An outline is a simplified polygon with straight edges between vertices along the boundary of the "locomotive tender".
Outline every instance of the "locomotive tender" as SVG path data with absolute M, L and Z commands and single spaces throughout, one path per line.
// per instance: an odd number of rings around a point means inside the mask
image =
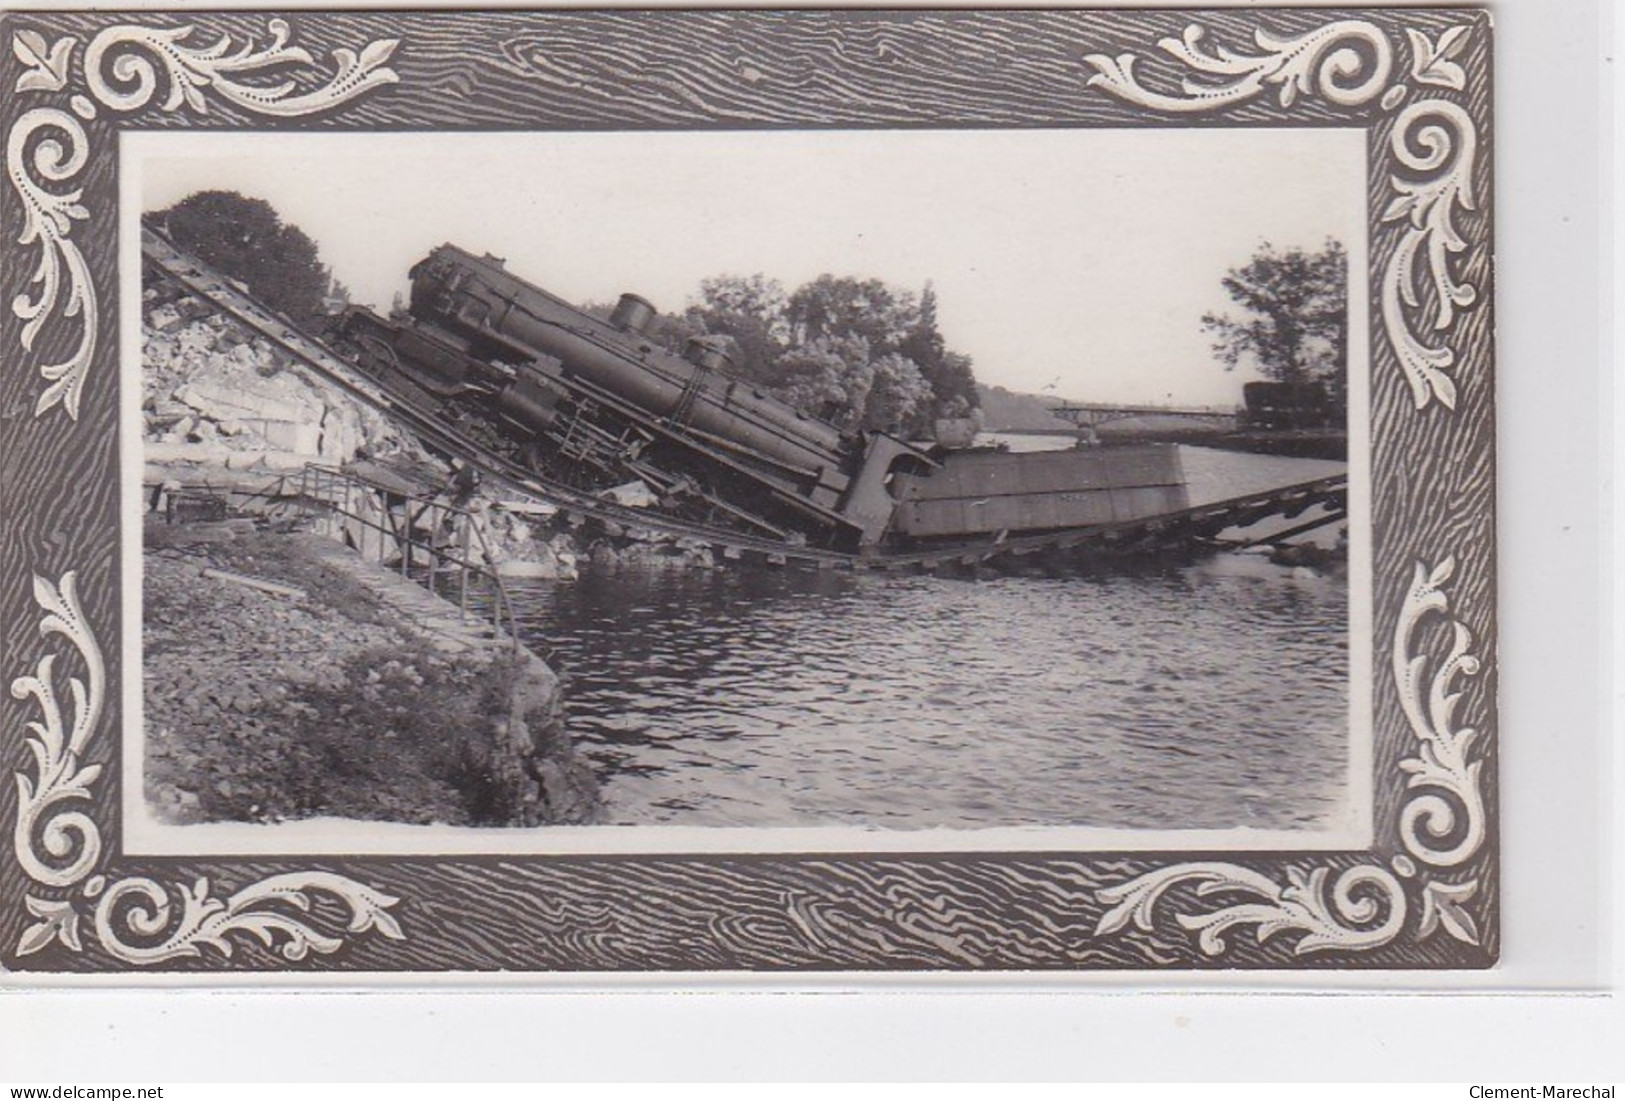
M 656 309 L 638 295 L 623 294 L 607 321 L 593 316 L 506 271 L 503 261 L 446 244 L 412 267 L 409 310 L 389 318 L 351 306 L 336 319 L 332 342 L 396 393 L 452 417 L 544 476 L 590 485 L 640 479 L 668 510 L 797 542 L 858 552 L 886 545 L 946 542 L 1007 531 L 1037 531 L 1130 520 L 1186 507 L 1177 454 L 1170 448 L 1136 448 L 1105 461 L 1098 452 L 1067 452 L 1065 457 L 955 452 L 919 447 L 878 432 L 848 431 L 814 418 L 731 374 L 726 338 L 697 336 L 679 356 L 649 336 Z

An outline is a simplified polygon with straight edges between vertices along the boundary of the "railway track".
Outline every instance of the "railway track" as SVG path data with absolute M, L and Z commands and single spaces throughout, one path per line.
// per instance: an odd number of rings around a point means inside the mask
M 157 233 L 142 228 L 142 249 L 145 260 L 161 275 L 271 343 L 312 372 L 401 425 L 426 444 L 522 492 L 586 517 L 703 542 L 728 559 L 756 557 L 775 564 L 802 563 L 818 569 L 931 569 L 952 565 L 972 566 L 1005 557 L 1023 557 L 1056 552 L 1125 552 L 1213 539 L 1223 530 L 1278 514 L 1289 518 L 1322 504 L 1340 508 L 1346 499 L 1346 476 L 1339 475 L 1124 523 L 899 551 L 857 554 L 805 546 L 626 506 L 541 476 L 497 453 L 436 416 L 394 396 L 329 347 L 271 311 L 222 275 L 179 250 Z

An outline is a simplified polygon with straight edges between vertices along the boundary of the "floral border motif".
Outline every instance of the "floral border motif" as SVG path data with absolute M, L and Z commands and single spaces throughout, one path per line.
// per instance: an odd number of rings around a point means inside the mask
M 335 872 L 301 871 L 276 875 L 246 886 L 224 900 L 213 897 L 207 879 L 172 887 L 182 907 L 175 916 L 170 891 L 151 878 L 135 876 L 109 881 L 105 874 L 92 874 L 103 853 L 100 828 L 86 812 L 59 808 L 57 804 L 88 802 L 104 766 L 82 763 L 101 719 L 105 702 L 105 665 L 100 648 L 81 609 L 75 572 L 69 571 L 57 586 L 37 575 L 33 579 L 33 597 L 44 613 L 38 628 L 43 638 L 58 634 L 68 640 L 86 668 L 85 680 L 73 675 L 67 682 L 74 709 L 71 729 L 65 727 L 55 680 L 56 653 L 42 655 L 33 674 L 14 679 L 10 689 L 15 699 L 33 699 L 41 718 L 27 723 L 35 773 L 15 772 L 21 807 L 14 833 L 14 852 L 26 875 L 40 886 L 77 891 L 83 901 L 95 901 L 93 924 L 97 942 L 114 958 L 139 965 L 201 955 L 205 945 L 228 957 L 233 953 L 232 934 L 250 934 L 291 962 L 315 952 L 330 955 L 345 946 L 344 938 L 325 934 L 298 916 L 311 910 L 315 891 L 336 898 L 350 913 L 345 931 L 355 935 L 374 929 L 391 940 L 405 939 L 397 920 L 387 912 L 399 899 Z M 29 955 L 58 943 L 75 952 L 83 951 L 81 903 L 73 898 L 42 898 L 29 894 L 23 902 L 36 921 L 24 930 L 15 949 L 17 957 Z
M 1476 159 L 1476 129 L 1468 113 L 1452 101 L 1430 98 L 1405 107 L 1396 122 L 1389 147 L 1400 169 L 1387 178 L 1394 196 L 1380 220 L 1407 223 L 1379 285 L 1383 323 L 1419 410 L 1436 400 L 1449 411 L 1456 409 L 1458 381 L 1450 375 L 1457 356 L 1447 343 L 1429 343 L 1418 330 L 1442 334 L 1479 298 L 1476 286 L 1459 279 L 1453 267 L 1469 246 L 1456 224 L 1457 212 L 1477 209 L 1471 181 Z M 1410 96 L 1409 86 L 1398 82 L 1385 90 L 1393 65 L 1394 47 L 1386 33 L 1367 21 L 1338 20 L 1291 39 L 1260 28 L 1253 34 L 1258 53 L 1245 53 L 1222 45 L 1206 48 L 1204 27 L 1188 24 L 1181 38 L 1161 38 L 1158 47 L 1201 77 L 1183 77 L 1178 96 L 1146 86 L 1135 76 L 1136 54 L 1089 54 L 1083 59 L 1097 71 L 1086 82 L 1126 101 L 1163 113 L 1188 114 L 1214 111 L 1247 103 L 1274 86 L 1282 109 L 1316 95 L 1338 108 L 1364 108 L 1380 95 L 1380 109 L 1393 112 Z M 1409 75 L 1414 84 L 1462 92 L 1467 74 L 1455 59 L 1468 42 L 1466 25 L 1447 29 L 1436 42 L 1412 27 L 1405 30 L 1410 56 Z M 1430 321 L 1422 317 L 1425 304 L 1419 286 L 1431 287 L 1435 310 Z
M 59 588 L 36 575 L 33 580 L 33 599 L 46 612 L 38 627 L 42 636 L 61 635 L 77 650 L 86 668 L 86 681 L 73 676 L 67 681 L 74 708 L 72 729 L 65 738 L 60 704 L 54 687 L 55 653 L 41 656 L 34 675 L 18 677 L 10 687 L 14 699 L 34 698 L 42 719 L 28 723 L 27 745 L 34 759 L 35 777 L 16 772 L 20 806 L 14 832 L 14 850 L 25 873 L 36 882 L 53 887 L 70 887 L 84 878 L 100 859 L 102 848 L 99 826 L 84 812 L 55 810 L 59 803 L 89 801 L 103 766 L 80 764 L 88 744 L 100 721 L 105 701 L 105 665 L 102 653 L 80 609 L 74 572 L 64 574 Z
M 1404 874 L 1415 874 L 1416 861 L 1442 871 L 1459 867 L 1474 857 L 1487 839 L 1487 820 L 1480 785 L 1483 762 L 1472 758 L 1479 733 L 1475 727 L 1456 727 L 1454 717 L 1462 695 L 1458 680 L 1479 674 L 1482 661 L 1470 651 L 1474 641 L 1469 627 L 1450 615 L 1449 602 L 1443 588 L 1455 574 L 1456 560 L 1448 556 L 1433 569 L 1418 561 L 1396 626 L 1391 669 L 1405 716 L 1419 747 L 1417 755 L 1400 761 L 1399 769 L 1408 775 L 1407 789 L 1412 792 L 1399 815 L 1400 840 L 1407 852 L 1394 856 L 1394 866 Z M 1478 945 L 1480 932 L 1465 904 L 1478 893 L 1479 881 L 1472 877 L 1455 883 L 1427 879 L 1422 883 L 1423 909 L 1417 939 L 1424 939 L 1441 927 L 1461 942 Z M 1429 677 L 1428 655 L 1419 652 L 1418 629 L 1425 619 L 1437 616 L 1449 621 L 1450 648 Z
M 13 125 L 7 141 L 7 172 L 23 204 L 24 226 L 17 243 L 25 247 L 37 244 L 41 255 L 29 282 L 38 289 L 35 299 L 21 293 L 12 301 L 12 313 L 24 322 L 20 341 L 25 352 L 31 352 L 41 330 L 60 307 L 63 319 L 80 318 L 78 344 L 66 359 L 39 366 L 39 374 L 50 383 L 34 405 L 37 417 L 60 403 L 71 419 L 77 420 L 82 386 L 96 344 L 99 316 L 96 292 L 83 254 L 70 238 L 74 223 L 90 217 L 81 202 L 82 187 L 56 193 L 44 184 L 67 182 L 79 174 L 88 162 L 88 146 L 82 125 L 72 116 L 56 108 L 36 108 L 23 113 Z M 52 130 L 57 134 L 35 142 L 31 161 L 26 152 L 36 133 Z M 64 295 L 64 270 L 68 281 Z
M 1461 677 L 1474 675 L 1481 669 L 1468 627 L 1451 615 L 1444 587 L 1454 575 L 1456 560 L 1448 556 L 1434 568 L 1418 561 L 1394 631 L 1391 672 L 1403 711 L 1419 746 L 1417 755 L 1398 762 L 1411 792 L 1398 821 L 1399 840 L 1407 852 L 1395 854 L 1390 862 L 1397 876 L 1410 881 L 1419 875 L 1417 861 L 1442 870 L 1461 866 L 1475 855 L 1488 836 L 1479 781 L 1483 763 L 1470 757 L 1478 731 L 1454 726 Z M 1287 866 L 1285 886 L 1249 868 L 1227 863 L 1200 862 L 1169 865 L 1095 892 L 1099 901 L 1113 905 L 1096 925 L 1095 936 L 1113 934 L 1131 923 L 1145 931 L 1153 930 L 1155 904 L 1176 884 L 1195 883 L 1197 898 L 1227 894 L 1253 895 L 1259 901 L 1236 904 L 1195 915 L 1177 914 L 1175 919 L 1185 930 L 1197 933 L 1200 950 L 1213 957 L 1227 951 L 1224 934 L 1235 926 L 1255 925 L 1259 944 L 1285 931 L 1303 934 L 1293 947 L 1294 955 L 1329 949 L 1368 950 L 1389 943 L 1404 929 L 1409 909 L 1400 879 L 1374 863 L 1356 865 L 1340 873 L 1328 902 L 1325 887 L 1330 869 Z M 1420 880 L 1421 910 L 1414 937 L 1423 941 L 1441 927 L 1457 940 L 1476 946 L 1481 942 L 1477 923 L 1464 905 L 1478 893 L 1477 879 L 1452 882 L 1424 878 Z M 1429 676 L 1429 657 L 1419 652 L 1418 626 L 1432 615 L 1449 620 L 1450 650 Z
M 1400 761 L 1400 769 L 1409 775 L 1408 788 L 1430 791 L 1408 802 L 1400 821 L 1401 838 L 1408 852 L 1423 862 L 1436 867 L 1456 867 L 1476 853 L 1486 838 L 1485 812 L 1478 785 L 1483 762 L 1470 759 L 1478 733 L 1473 727 L 1455 728 L 1453 719 L 1462 694 L 1455 686 L 1460 677 L 1477 675 L 1481 667 L 1479 659 L 1469 651 L 1473 641 L 1469 628 L 1451 618 L 1451 646 L 1429 680 L 1427 655 L 1415 653 L 1417 628 L 1430 615 L 1448 616 L 1449 602 L 1441 587 L 1451 579 L 1457 563 L 1449 556 L 1432 570 L 1417 562 L 1399 621 L 1392 657 L 1392 673 L 1406 717 L 1419 744 L 1419 755 Z M 1457 843 L 1441 849 L 1434 843 L 1459 831 Z
M 1448 373 L 1457 360 L 1447 342 L 1432 346 L 1416 335 L 1410 317 L 1424 308 L 1417 286 L 1420 267 L 1424 269 L 1436 303 L 1431 329 L 1443 334 L 1454 322 L 1457 310 L 1471 307 L 1478 298 L 1476 287 L 1456 278 L 1450 261 L 1469 247 L 1454 221 L 1458 210 L 1476 210 L 1471 176 L 1476 156 L 1476 131 L 1466 111 L 1453 102 L 1431 98 L 1408 105 L 1398 116 L 1391 139 L 1392 156 L 1411 175 L 1391 174 L 1388 182 L 1395 196 L 1381 216 L 1383 221 L 1408 223 L 1380 283 L 1383 321 L 1410 387 L 1417 410 L 1435 399 L 1453 411 L 1457 402 L 1457 381 Z
M 276 67 L 316 64 L 310 52 L 290 45 L 291 31 L 285 19 L 268 20 L 269 44 L 261 48 L 252 39 L 235 49 L 225 33 L 211 43 L 189 46 L 193 25 L 166 28 L 121 24 L 98 31 L 83 53 L 82 72 L 91 95 L 73 94 L 68 102 L 73 114 L 51 106 L 25 111 L 10 128 L 7 144 L 7 173 L 24 206 L 24 227 L 17 244 L 38 247 L 40 255 L 30 281 L 33 293 L 18 294 L 11 311 L 24 322 L 20 343 L 31 353 L 44 326 L 55 318 L 78 323 L 75 347 L 65 359 L 39 366 L 40 376 L 50 383 L 35 403 L 35 417 L 60 405 L 71 420 L 77 420 L 83 387 L 97 343 L 100 315 L 97 293 L 83 254 L 71 238 L 75 223 L 89 219 L 80 188 L 51 189 L 74 180 L 88 164 L 90 150 L 82 122 L 97 118 L 100 107 L 125 114 L 149 105 L 159 86 L 157 62 L 169 91 L 159 109 L 170 114 L 184 107 L 203 115 L 209 110 L 205 89 L 245 112 L 266 117 L 289 118 L 328 110 L 400 78 L 386 64 L 400 40 L 380 38 L 358 51 L 343 47 L 332 52 L 336 71 L 321 84 L 301 90 L 292 79 L 250 84 L 234 78 Z M 23 28 L 13 34 L 12 51 L 25 68 L 12 88 L 15 95 L 66 91 L 78 38 L 68 35 L 49 43 L 38 31 Z

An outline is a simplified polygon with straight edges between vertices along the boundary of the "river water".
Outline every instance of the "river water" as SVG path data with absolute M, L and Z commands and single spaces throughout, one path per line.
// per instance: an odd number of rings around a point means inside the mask
M 511 582 L 523 633 L 565 676 L 570 730 L 602 779 L 608 823 L 704 826 L 857 826 L 901 829 L 1033 825 L 1147 829 L 1324 828 L 1345 813 L 1348 758 L 1348 599 L 1346 582 L 1270 565 L 1255 555 L 1223 555 L 1192 565 L 1115 570 L 1062 578 L 1004 577 L 971 581 L 920 576 L 756 569 L 587 571 L 577 582 Z M 1193 504 L 1320 476 L 1342 464 L 1183 448 Z

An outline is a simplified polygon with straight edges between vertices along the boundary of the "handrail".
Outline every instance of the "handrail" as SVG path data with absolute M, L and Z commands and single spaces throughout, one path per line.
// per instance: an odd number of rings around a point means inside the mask
M 435 579 L 438 563 L 445 562 L 460 567 L 459 609 L 465 616 L 468 611 L 468 576 L 470 572 L 492 580 L 496 596 L 492 610 L 494 633 L 502 637 L 505 617 L 512 649 L 517 654 L 521 648 L 516 616 L 484 531 L 472 512 L 442 499 L 442 495 L 414 494 L 360 475 L 308 462 L 301 472 L 299 498 L 302 511 L 319 503 L 327 513 L 339 515 L 379 534 L 379 561 L 392 543 L 400 552 L 402 578 L 411 578 L 412 549 L 422 548 L 429 567 L 423 584 L 436 596 Z M 400 499 L 400 525 L 380 522 L 351 506 L 351 493 L 357 489 Z M 414 536 L 416 522 L 431 510 L 440 515 L 435 528 L 443 528 L 445 517 L 453 518 L 452 529 L 459 533 L 460 554 L 451 552 L 446 545 Z M 477 542 L 480 561 L 476 563 L 470 544 L 470 532 Z M 378 509 L 387 517 L 391 515 L 390 506 L 381 502 Z M 365 535 L 358 550 L 366 556 Z
M 511 651 L 516 658 L 521 650 L 517 621 L 501 574 L 496 568 L 485 539 L 483 530 L 479 525 L 471 524 L 480 540 L 482 557 L 491 568 L 482 572 L 494 582 L 499 609 L 506 612 L 510 628 Z M 500 635 L 500 610 L 494 623 L 494 629 Z

